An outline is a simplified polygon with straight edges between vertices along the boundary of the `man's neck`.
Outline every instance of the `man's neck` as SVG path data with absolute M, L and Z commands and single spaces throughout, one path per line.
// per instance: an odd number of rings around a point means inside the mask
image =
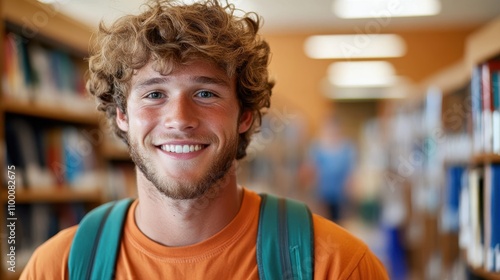
M 143 177 L 141 172 L 137 170 L 138 180 L 138 189 L 139 203 L 135 212 L 135 220 L 138 227 L 143 233 L 151 239 L 161 244 L 168 246 L 185 246 L 195 244 L 205 240 L 214 235 L 225 227 L 236 215 L 240 208 L 243 196 L 243 189 L 237 185 L 234 168 L 232 168 L 221 181 L 219 185 L 215 186 L 203 196 L 197 199 L 187 200 L 176 200 L 167 197 L 156 189 L 147 179 Z

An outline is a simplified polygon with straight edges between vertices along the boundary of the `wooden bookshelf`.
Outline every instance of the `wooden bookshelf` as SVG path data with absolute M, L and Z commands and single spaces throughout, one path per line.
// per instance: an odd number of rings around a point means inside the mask
M 496 56 L 500 55 L 500 40 L 497 39 L 500 31 L 500 17 L 499 17 L 492 21 L 469 36 L 466 45 L 466 50 L 465 57 L 466 67 L 469 69 L 480 63 L 484 62 Z
M 7 73 L 6 62 L 5 33 L 9 32 L 18 35 L 27 46 L 35 45 L 46 52 L 55 52 L 68 62 L 67 74 L 76 77 L 82 77 L 78 82 L 78 90 L 76 84 L 71 84 L 71 95 L 60 95 L 67 94 L 67 88 L 63 88 L 60 92 L 42 92 L 40 87 L 37 92 L 28 92 L 27 98 L 14 90 L 14 88 L 9 88 L 11 92 L 3 92 L 6 85 L 1 86 L 0 99 L 0 168 L 5 175 L 0 176 L 3 183 L 7 172 L 7 140 L 10 135 L 6 135 L 7 121 L 11 120 L 16 121 L 20 119 L 32 126 L 39 126 L 41 137 L 48 137 L 47 131 L 51 129 L 62 131 L 67 128 L 79 137 L 77 140 L 79 144 L 91 145 L 92 149 L 82 146 L 80 158 L 87 160 L 86 156 L 91 160 L 93 168 L 102 168 L 107 162 L 106 157 L 100 154 L 100 146 L 102 141 L 98 143 L 88 140 L 83 144 L 83 136 L 79 132 L 96 130 L 102 133 L 101 118 L 91 101 L 82 96 L 82 87 L 84 61 L 88 53 L 89 45 L 93 32 L 91 28 L 62 14 L 58 9 L 58 4 L 51 6 L 35 0 L 0 0 L 0 42 L 2 75 Z M 106 180 L 100 180 L 101 186 L 89 188 L 73 188 L 68 181 L 61 185 L 36 185 L 37 179 L 31 181 L 30 187 L 16 186 L 15 199 L 16 205 L 30 207 L 38 203 L 43 203 L 58 209 L 65 209 L 77 205 L 83 206 L 84 210 L 89 210 L 105 201 L 104 194 Z M 8 272 L 6 266 L 6 255 L 1 255 L 0 259 L 3 264 L 0 273 L 0 279 L 18 279 L 22 270 L 21 264 L 16 265 L 16 273 Z M 0 199 L 1 205 L 0 216 L 4 218 L 8 199 L 7 185 L 1 188 Z M 56 163 L 68 169 L 72 163 L 60 158 L 56 158 L 50 163 Z M 4 252 L 6 243 L 1 242 L 0 251 Z M 2 236 L 6 236 L 5 225 L 0 231 Z M 60 222 L 59 213 L 55 213 L 56 216 L 51 218 Z M 46 159 L 46 168 L 56 168 L 49 165 L 50 160 Z M 55 133 L 49 137 L 62 137 Z M 56 153 L 66 153 L 63 149 Z M 19 41 L 14 41 L 16 48 Z M 47 100 L 46 96 L 50 96 L 51 101 Z M 23 99 L 16 99 L 19 95 Z
M 457 89 L 465 86 L 469 83 L 470 79 L 471 71 L 464 60 L 461 60 L 441 71 L 430 76 L 421 83 L 420 86 L 422 88 L 421 92 L 425 92 L 425 89 L 431 87 L 436 87 L 440 89 L 444 94 L 448 94 L 453 92 Z
M 70 108 L 56 104 L 50 105 L 31 102 L 20 101 L 14 99 L 4 98 L 1 105 L 4 112 L 34 117 L 74 123 L 96 125 L 99 123 L 99 117 L 96 110 L 73 110 Z
M 483 278 L 481 279 L 494 280 L 500 280 L 500 273 L 495 273 L 489 272 L 485 270 L 482 268 L 470 268 L 470 270 L 474 275 Z
M 482 137 L 474 137 L 471 133 L 485 133 L 481 130 L 475 130 L 477 118 L 473 118 L 471 112 L 485 105 L 473 98 L 478 96 L 472 94 L 471 78 L 477 66 L 500 57 L 500 41 L 497 36 L 500 32 L 500 17 L 473 32 L 465 41 L 465 52 L 462 59 L 436 73 L 430 73 L 427 79 L 417 85 L 417 89 L 420 93 L 399 102 L 386 103 L 393 112 L 388 120 L 392 121 L 396 120 L 400 121 L 399 114 L 403 113 L 407 119 L 412 119 L 416 116 L 425 117 L 425 113 L 434 107 L 427 107 L 429 89 L 437 88 L 442 95 L 441 104 L 441 126 L 433 131 L 428 135 L 411 134 L 411 143 L 402 151 L 411 150 L 420 144 L 419 139 L 437 137 L 436 142 L 442 142 L 441 156 L 448 152 L 451 158 L 434 158 L 433 173 L 425 169 L 419 170 L 417 164 L 412 166 L 413 177 L 409 180 L 414 193 L 416 188 L 424 188 L 426 192 L 429 185 L 438 185 L 443 197 L 437 211 L 433 207 L 433 215 L 436 221 L 428 224 L 423 223 L 417 219 L 410 217 L 412 225 L 418 224 L 422 233 L 412 244 L 415 252 L 410 252 L 410 259 L 419 260 L 411 265 L 412 272 L 419 276 L 424 277 L 423 272 L 428 269 L 427 265 L 434 261 L 429 257 L 421 257 L 430 250 L 441 257 L 441 272 L 449 274 L 456 260 L 466 264 L 466 268 L 473 274 L 486 279 L 500 279 L 500 273 L 487 271 L 483 262 L 480 268 L 472 268 L 464 254 L 456 254 L 460 250 L 466 250 L 459 247 L 458 236 L 461 230 L 451 226 L 445 230 L 440 230 L 437 221 L 444 216 L 440 209 L 449 206 L 446 195 L 446 179 L 448 175 L 443 175 L 442 184 L 430 183 L 424 179 L 428 174 L 430 178 L 437 173 L 444 174 L 452 167 L 460 167 L 465 169 L 465 176 L 471 170 L 482 172 L 492 164 L 500 165 L 500 154 L 474 154 L 474 151 L 480 151 L 479 147 L 473 147 L 474 141 L 485 141 Z M 464 135 L 470 142 L 470 153 L 458 153 L 466 150 L 452 149 L 446 151 L 444 146 L 453 147 L 448 140 L 458 139 Z M 440 248 L 433 246 L 420 246 L 420 244 L 435 244 L 437 239 Z M 486 206 L 482 205 L 480 210 L 485 212 Z M 420 207 L 411 205 L 412 211 Z M 440 172 L 434 172 L 439 168 L 438 163 L 441 167 Z M 431 166 L 431 159 L 425 163 Z M 430 195 L 426 200 L 434 200 Z M 395 152 L 396 159 L 400 155 Z M 423 173 L 415 176 L 418 171 Z M 487 187 L 491 187 L 490 180 Z
M 2 20 L 16 25 L 21 27 L 21 32 L 28 37 L 42 37 L 56 42 L 64 48 L 84 55 L 88 53 L 89 40 L 92 34 L 92 29 L 86 25 L 79 22 L 63 14 L 55 8 L 49 5 L 41 3 L 35 0 L 1 0 L 2 10 Z
M 101 146 L 100 150 L 101 148 L 100 154 L 107 159 L 110 160 L 126 161 L 130 160 L 130 155 L 128 151 L 126 145 L 125 147 L 122 143 L 118 143 L 116 142 L 120 140 L 116 140 L 112 139 L 114 140 L 105 141 Z
M 475 155 L 471 161 L 471 163 L 476 165 L 480 164 L 489 163 L 500 163 L 500 155 L 496 154 L 484 154 L 480 155 Z
M 80 202 L 101 203 L 103 199 L 102 196 L 102 192 L 99 188 L 77 189 L 73 189 L 68 186 L 61 186 L 56 188 L 51 186 L 38 186 L 28 190 L 22 189 L 16 192 L 15 199 L 15 203 L 55 203 Z M 7 197 L 5 193 L 2 193 L 1 199 L 2 203 L 7 201 Z

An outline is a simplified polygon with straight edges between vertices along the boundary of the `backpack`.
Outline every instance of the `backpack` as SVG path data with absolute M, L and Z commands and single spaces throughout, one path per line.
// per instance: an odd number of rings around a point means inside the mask
M 281 279 L 295 279 L 312 280 L 314 268 L 314 238 L 311 212 L 305 204 L 289 199 L 279 198 L 271 195 L 261 194 L 261 200 L 257 242 L 257 259 L 259 278 L 268 280 Z M 120 244 L 125 217 L 133 200 L 129 198 L 121 200 L 110 202 L 100 206 L 89 212 L 80 223 L 71 246 L 68 262 L 70 280 L 85 279 L 114 279 L 116 263 L 119 252 Z

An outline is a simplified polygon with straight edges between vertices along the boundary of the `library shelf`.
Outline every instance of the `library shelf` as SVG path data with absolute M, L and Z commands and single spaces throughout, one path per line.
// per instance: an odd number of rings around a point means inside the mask
M 21 115 L 47 119 L 56 120 L 80 124 L 84 124 L 97 125 L 99 122 L 99 117 L 96 111 L 81 109 L 76 110 L 57 104 L 52 105 L 32 102 L 22 101 L 10 98 L 4 98 L 2 107 L 5 113 L 17 114 Z
M 77 189 L 73 189 L 69 186 L 51 187 L 38 186 L 30 189 L 22 189 L 15 192 L 15 203 L 62 203 L 79 202 L 102 203 L 102 192 L 99 188 Z M 8 201 L 7 193 L 3 193 L 0 200 L 4 203 Z
M 500 280 L 500 273 L 495 273 L 484 270 L 486 269 L 480 268 L 470 268 L 470 270 L 475 276 L 480 277 L 482 278 L 480 279 L 496 280 Z
M 11 61 L 7 64 L 6 57 L 19 59 L 19 52 L 7 52 L 26 46 L 28 54 L 33 55 L 35 50 L 40 50 L 38 58 L 46 59 L 52 55 L 56 55 L 59 61 L 63 61 L 68 68 L 59 72 L 67 75 L 58 80 L 68 81 L 68 76 L 79 78 L 71 84 L 72 88 L 68 89 L 67 83 L 53 91 L 46 89 L 54 87 L 44 87 L 45 75 L 40 75 L 38 80 L 29 84 L 23 84 L 19 80 L 26 82 L 21 75 L 29 75 L 26 70 L 32 68 L 38 73 L 47 74 L 47 69 L 36 68 L 34 64 L 25 63 L 21 66 L 12 68 L 2 67 L 2 76 L 16 78 L 16 86 L 20 84 L 24 87 L 10 87 L 12 81 L 4 77 L 0 94 L 0 169 L 7 170 L 8 165 L 16 165 L 16 176 L 21 176 L 22 165 L 27 161 L 12 162 L 11 154 L 15 149 L 24 153 L 14 155 L 32 159 L 34 155 L 38 158 L 47 160 L 38 162 L 47 169 L 50 160 L 69 172 L 74 171 L 71 160 L 84 159 L 90 164 L 89 171 L 98 171 L 109 162 L 107 158 L 99 153 L 102 142 L 96 142 L 94 138 L 83 138 L 105 130 L 102 125 L 101 118 L 94 105 L 84 95 L 84 70 L 93 32 L 92 28 L 64 15 L 59 9 L 59 4 L 50 5 L 34 0 L 0 0 L 0 52 L 2 56 L 3 65 L 19 65 Z M 96 187 L 89 183 L 89 188 L 76 188 L 68 178 L 54 185 L 44 185 L 35 177 L 29 184 L 17 186 L 14 200 L 19 207 L 26 209 L 46 206 L 52 209 L 57 209 L 64 214 L 67 208 L 76 209 L 75 213 L 83 213 L 77 209 L 87 211 L 106 201 L 105 191 L 107 180 L 99 180 L 100 185 Z M 26 131 L 12 124 L 19 121 L 43 137 L 29 138 L 30 141 L 10 141 L 12 135 L 6 133 L 8 128 L 22 136 Z M 23 268 L 20 262 L 14 272 L 9 272 L 4 264 L 0 269 L 0 279 L 18 279 Z M 6 186 L 0 194 L 0 216 L 5 216 L 10 197 Z M 68 145 L 52 145 L 50 150 L 37 144 L 46 142 L 50 144 L 61 142 L 63 135 L 70 136 L 64 139 L 73 139 L 80 147 Z M 51 217 L 60 223 L 66 223 L 65 217 Z M 4 225 L 0 231 L 1 236 L 7 235 Z M 2 255 L 0 259 L 5 265 L 7 255 Z M 0 251 L 4 252 L 6 243 L 1 243 Z M 33 238 L 32 232 L 28 232 L 26 238 Z M 50 158 L 46 155 L 50 151 L 55 158 Z M 1 179 L 6 182 L 6 172 Z M 20 147 L 9 146 L 13 143 Z M 32 55 L 26 59 L 33 59 Z M 58 157 L 64 155 L 68 158 Z
M 100 150 L 100 154 L 105 158 L 108 160 L 126 161 L 130 161 L 130 155 L 128 151 L 126 146 L 122 143 L 118 142 L 119 140 L 108 140 L 110 141 L 106 141 L 101 145 Z
M 472 164 L 477 165 L 492 163 L 500 163 L 500 154 L 482 154 L 478 155 L 475 155 L 471 161 Z
M 439 146 L 441 153 L 429 153 L 424 165 L 415 164 L 411 166 L 413 173 L 420 172 L 417 177 L 412 173 L 410 194 L 422 200 L 408 208 L 411 214 L 418 211 L 432 214 L 435 221 L 448 219 L 438 225 L 444 228 L 437 227 L 437 222 L 428 225 L 409 215 L 407 232 L 411 232 L 417 223 L 422 232 L 431 231 L 431 235 L 421 234 L 415 239 L 423 244 L 430 243 L 441 244 L 441 248 L 431 248 L 432 252 L 419 247 L 417 242 L 410 244 L 417 244 L 415 256 L 420 261 L 411 268 L 413 273 L 420 274 L 432 260 L 432 255 L 448 256 L 446 264 L 442 262 L 441 272 L 451 274 L 454 262 L 463 263 L 471 273 L 485 279 L 500 279 L 498 267 L 492 269 L 483 261 L 473 260 L 454 254 L 458 249 L 474 251 L 479 240 L 487 235 L 478 230 L 482 215 L 488 224 L 487 230 L 497 219 L 488 216 L 491 209 L 499 210 L 489 195 L 500 186 L 496 180 L 500 163 L 500 155 L 497 151 L 499 135 L 495 122 L 498 118 L 498 85 L 495 79 L 500 79 L 500 41 L 497 36 L 500 32 L 500 16 L 474 31 L 464 41 L 465 51 L 462 59 L 436 73 L 430 73 L 429 77 L 417 85 L 416 89 L 419 93 L 399 102 L 388 103 L 393 112 L 387 120 L 387 124 L 399 124 L 394 131 L 401 132 L 402 123 L 412 125 L 416 119 L 433 121 L 415 128 L 412 137 L 388 139 L 399 145 L 407 145 L 399 149 L 408 156 L 415 155 L 415 146 L 426 145 L 426 138 L 445 144 Z M 466 240 L 467 230 L 475 232 L 474 240 L 471 236 L 468 241 L 439 242 L 435 238 L 446 238 L 449 233 L 458 234 Z M 475 223 L 469 221 L 460 227 L 456 210 L 467 213 Z M 460 167 L 467 176 L 455 177 Z M 394 154 L 397 163 L 398 151 L 388 150 Z M 475 197 L 470 197 L 473 188 Z M 461 203 L 463 208 L 455 209 Z M 450 140 L 461 140 L 454 143 Z M 473 262 L 478 268 L 472 267 Z M 434 114 L 438 109 L 440 114 Z M 492 151 L 498 153 L 485 153 Z M 486 255 L 486 249 L 482 254 Z

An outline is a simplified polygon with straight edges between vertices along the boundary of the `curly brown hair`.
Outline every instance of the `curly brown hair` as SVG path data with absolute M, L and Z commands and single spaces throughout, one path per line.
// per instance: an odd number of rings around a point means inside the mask
M 113 131 L 128 145 L 127 133 L 118 128 L 116 121 L 116 108 L 125 113 L 131 78 L 135 71 L 141 68 L 151 61 L 155 62 L 156 68 L 167 74 L 178 64 L 184 64 L 196 59 L 203 59 L 214 63 L 226 72 L 229 77 L 236 77 L 236 89 L 240 107 L 240 112 L 253 111 L 253 124 L 248 131 L 239 135 L 237 159 L 245 157 L 246 149 L 250 142 L 252 134 L 260 127 L 264 110 L 270 106 L 270 99 L 274 82 L 269 78 L 268 67 L 270 56 L 269 44 L 258 35 L 261 19 L 254 13 L 247 13 L 242 16 L 237 16 L 235 6 L 227 3 L 223 5 L 217 0 L 207 0 L 189 5 L 180 4 L 173 1 L 162 1 L 158 0 L 146 5 L 148 9 L 138 15 L 123 16 L 108 28 L 101 22 L 89 60 L 89 78 L 86 89 L 98 100 L 98 109 L 105 112 Z

